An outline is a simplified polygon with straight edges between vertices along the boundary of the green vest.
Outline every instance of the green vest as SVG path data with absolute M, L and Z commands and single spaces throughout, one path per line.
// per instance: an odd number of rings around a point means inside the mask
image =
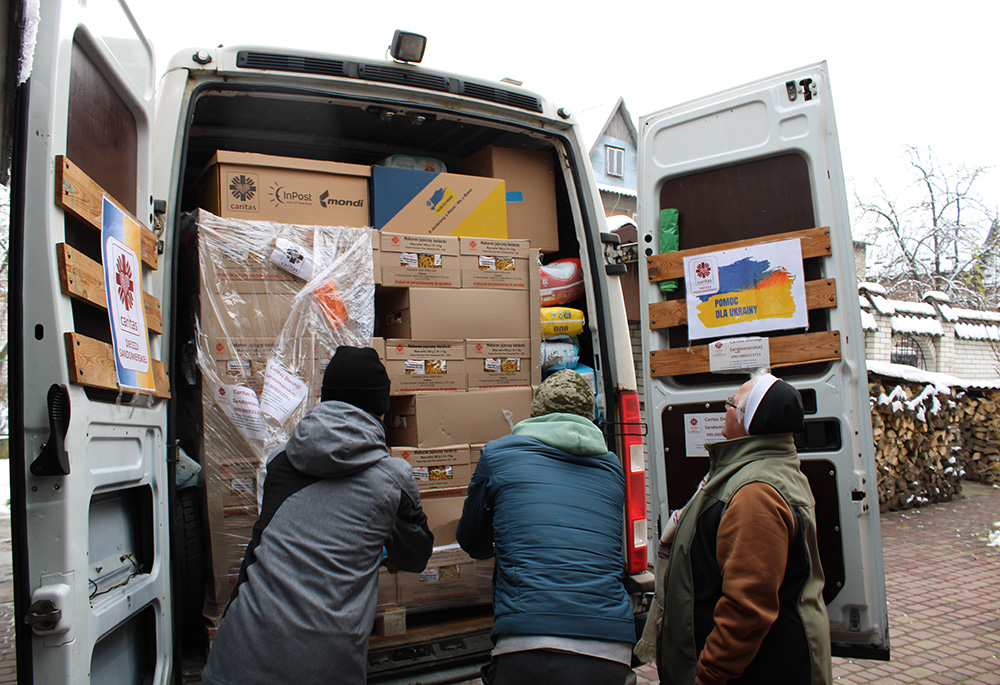
M 658 660 L 662 682 L 689 685 L 694 682 L 698 657 L 694 634 L 694 605 L 691 548 L 701 514 L 721 500 L 727 508 L 733 496 L 742 486 L 752 482 L 762 482 L 772 486 L 791 507 L 799 509 L 804 526 L 802 533 L 810 555 L 810 574 L 797 605 L 810 647 L 814 685 L 824 685 L 832 681 L 831 651 L 828 614 L 822 596 L 824 578 L 819 555 L 813 498 L 807 478 L 802 474 L 791 434 L 740 437 L 707 445 L 710 455 L 710 478 L 702 489 L 695 494 L 679 522 L 671 553 L 666 582 L 666 597 Z

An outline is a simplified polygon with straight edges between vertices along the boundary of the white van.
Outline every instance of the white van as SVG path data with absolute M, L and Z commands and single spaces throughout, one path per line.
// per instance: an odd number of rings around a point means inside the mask
M 196 180 L 218 150 L 371 165 L 394 153 L 458 164 L 486 145 L 550 152 L 554 158 L 559 247 L 544 258 L 578 257 L 583 265 L 586 329 L 580 337 L 580 357 L 593 369 L 608 447 L 623 457 L 627 483 L 623 568 L 640 629 L 649 598 L 658 522 L 685 500 L 705 465 L 685 452 L 681 416 L 716 413 L 742 379 L 705 370 L 667 375 L 650 364 L 665 350 L 691 349 L 682 327 L 658 328 L 643 314 L 644 424 L 622 290 L 615 238 L 608 234 L 585 143 L 571 113 L 517 87 L 423 69 L 411 64 L 257 47 L 187 49 L 174 58 L 158 86 L 154 81 L 152 49 L 124 4 L 42 0 L 30 77 L 5 111 L 5 126 L 14 136 L 12 168 L 10 350 L 12 514 L 19 683 L 183 682 L 197 679 L 208 641 L 198 615 L 206 583 L 197 491 L 178 473 L 183 453 L 200 460 L 200 377 L 191 359 L 195 316 L 181 230 L 182 214 L 197 207 Z M 792 156 L 799 163 L 764 170 L 759 206 L 740 206 L 741 222 L 721 213 L 682 237 L 681 250 L 827 225 L 831 257 L 806 261 L 809 278 L 834 279 L 837 305 L 810 316 L 809 331 L 840 335 L 839 358 L 794 363 L 785 375 L 803 389 L 811 416 L 802 449 L 820 504 L 836 653 L 887 659 L 888 634 L 860 318 L 854 287 L 850 236 L 828 81 L 822 65 L 723 97 L 717 110 L 708 100 L 643 119 L 640 246 L 652 260 L 660 207 L 679 207 L 683 223 L 705 206 L 725 204 L 736 170 Z M 111 196 L 144 227 L 141 254 L 156 389 L 147 393 L 122 392 L 116 378 L 100 261 L 100 195 Z M 373 641 L 369 657 L 370 682 L 451 682 L 475 677 L 489 654 L 490 607 L 416 613 L 403 636 Z M 644 309 L 660 302 L 659 286 L 641 287 Z M 15 22 L 6 39 L 12 55 L 22 38 Z M 793 204 L 783 221 L 770 221 L 773 210 Z M 708 152 L 695 148 L 703 134 Z

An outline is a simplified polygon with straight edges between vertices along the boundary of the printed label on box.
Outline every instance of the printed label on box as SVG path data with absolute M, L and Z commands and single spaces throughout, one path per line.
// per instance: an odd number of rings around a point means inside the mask
M 306 383 L 288 371 L 277 362 L 268 361 L 261 398 L 261 408 L 263 412 L 282 424 L 287 421 L 308 394 L 308 387 Z
M 251 389 L 238 385 L 231 385 L 219 384 L 214 393 L 215 400 L 235 427 L 244 435 L 250 438 L 262 440 L 266 437 L 266 429 L 264 421 L 256 394 Z
M 306 281 L 310 280 L 313 274 L 314 264 L 306 248 L 284 238 L 277 238 L 275 248 L 270 257 L 271 262 L 276 266 Z

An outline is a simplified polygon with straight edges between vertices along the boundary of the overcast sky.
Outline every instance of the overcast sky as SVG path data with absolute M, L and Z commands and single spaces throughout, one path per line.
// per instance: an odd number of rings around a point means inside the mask
M 240 0 L 132 0 L 131 4 L 156 49 L 158 73 L 163 71 L 170 56 L 185 47 L 247 44 L 291 46 L 374 59 L 383 57 L 396 27 L 429 37 L 423 66 L 488 79 L 513 78 L 558 105 L 577 111 L 623 98 L 634 118 L 707 94 L 820 61 L 828 62 L 849 194 L 873 195 L 875 178 L 895 193 L 909 181 L 903 146 L 931 147 L 941 163 L 972 167 L 1000 164 L 996 43 L 1000 22 L 1000 3 L 996 0 L 954 0 L 950 2 L 865 0 L 810 2 L 785 0 L 696 2 L 619 0 L 600 4 L 512 0 L 492 4 L 398 1 Z M 979 190 L 995 206 L 1000 206 L 1000 173 L 994 171 Z

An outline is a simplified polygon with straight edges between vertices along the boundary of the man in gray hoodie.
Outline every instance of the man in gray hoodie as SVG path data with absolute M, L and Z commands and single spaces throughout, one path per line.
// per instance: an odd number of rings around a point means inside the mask
M 381 417 L 389 407 L 389 379 L 374 349 L 341 347 L 336 351 L 325 372 L 320 401 L 299 422 L 285 448 L 269 462 L 260 517 L 254 527 L 236 585 L 213 644 L 202 678 L 208 685 L 239 685 L 287 683 L 364 683 L 366 679 L 368 639 L 374 622 L 379 569 L 386 551 L 386 560 L 401 571 L 420 572 L 425 568 L 433 543 L 409 463 L 389 456 Z

